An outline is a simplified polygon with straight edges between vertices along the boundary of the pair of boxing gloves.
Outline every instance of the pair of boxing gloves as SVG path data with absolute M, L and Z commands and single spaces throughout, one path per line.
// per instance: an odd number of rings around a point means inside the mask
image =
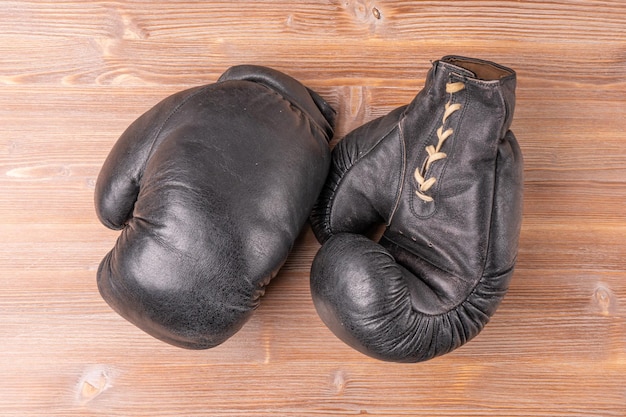
M 336 112 L 316 93 L 285 74 L 266 67 L 240 65 L 227 70 L 216 83 L 183 91 L 163 100 L 132 123 L 115 144 L 105 162 L 96 183 L 95 200 L 97 216 L 109 228 L 122 230 L 114 248 L 103 258 L 96 276 L 101 297 L 119 314 L 154 337 L 174 345 L 194 349 L 210 348 L 224 342 L 241 328 L 258 305 L 267 283 L 277 274 L 308 218 L 321 247 L 312 264 L 310 282 L 314 305 L 324 323 L 344 342 L 370 356 L 389 361 L 418 362 L 449 352 L 477 335 L 493 314 L 507 290 L 516 259 L 522 212 L 522 155 L 510 127 L 514 111 L 516 75 L 511 69 L 483 60 L 452 56 L 434 62 L 421 92 L 408 104 L 351 132 L 329 151 Z M 376 242 L 371 234 L 385 224 L 383 235 Z

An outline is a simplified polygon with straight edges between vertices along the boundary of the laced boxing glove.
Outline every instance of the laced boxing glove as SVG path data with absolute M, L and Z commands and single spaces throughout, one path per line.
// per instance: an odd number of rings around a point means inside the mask
M 335 112 L 323 99 L 291 77 L 272 69 L 255 66 L 236 66 L 224 73 L 217 83 L 180 92 L 163 100 L 132 123 L 115 144 L 101 170 L 96 184 L 95 205 L 100 220 L 111 229 L 123 229 L 113 249 L 102 260 L 97 275 L 99 291 L 108 304 L 123 317 L 153 336 L 171 344 L 187 348 L 202 349 L 219 345 L 241 328 L 257 305 L 266 285 L 283 263 L 308 216 L 325 180 L 330 162 L 329 139 L 332 135 Z
M 323 245 L 314 260 L 311 272 L 311 290 L 315 306 L 322 320 L 342 340 L 363 353 L 382 360 L 406 362 L 423 361 L 448 352 L 462 345 L 478 334 L 495 311 L 507 290 L 516 259 L 522 212 L 522 154 L 510 127 L 514 109 L 516 76 L 513 70 L 493 63 L 475 59 L 449 56 L 435 62 L 428 74 L 424 88 L 409 105 L 402 107 L 351 132 L 334 147 L 329 176 L 311 217 L 314 233 Z M 374 227 L 383 224 L 387 227 L 378 243 L 364 236 Z

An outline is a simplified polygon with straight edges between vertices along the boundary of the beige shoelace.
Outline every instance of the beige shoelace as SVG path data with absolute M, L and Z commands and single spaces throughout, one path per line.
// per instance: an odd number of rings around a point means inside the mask
M 462 82 L 446 83 L 446 93 L 450 94 L 450 98 L 445 107 L 445 111 L 442 120 L 442 124 L 437 131 L 438 142 L 436 146 L 430 145 L 426 147 L 428 155 L 421 168 L 416 169 L 414 173 L 414 177 L 417 183 L 416 195 L 423 200 L 427 202 L 432 202 L 433 198 L 425 194 L 436 182 L 436 177 L 431 177 L 425 180 L 425 175 L 432 163 L 439 160 L 443 159 L 447 156 L 441 149 L 445 141 L 454 133 L 452 128 L 444 129 L 445 123 L 449 116 L 462 107 L 459 103 L 451 104 L 452 95 L 464 89 L 465 85 Z

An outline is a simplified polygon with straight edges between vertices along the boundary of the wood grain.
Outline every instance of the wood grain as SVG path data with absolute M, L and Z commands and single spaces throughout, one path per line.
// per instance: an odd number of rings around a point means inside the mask
M 0 409 L 3 416 L 309 416 L 321 415 L 442 416 L 626 416 L 626 9 L 622 0 L 523 1 L 390 1 L 382 0 L 268 1 L 8 1 L 3 1 L 0 16 L 0 237 Z M 99 224 L 93 208 L 94 180 L 110 148 L 129 123 L 161 99 L 181 89 L 212 82 L 231 65 L 249 63 L 272 66 L 294 76 L 326 98 L 339 112 L 334 144 L 350 130 L 411 100 L 422 86 L 431 61 L 451 53 L 494 60 L 518 72 L 517 108 L 513 127 L 525 156 L 525 208 L 518 264 L 509 293 L 489 325 L 475 340 L 447 355 L 425 363 L 409 365 L 383 363 L 361 355 L 335 338 L 319 319 L 312 304 L 308 284 L 310 264 L 320 246 L 307 226 L 287 262 L 269 287 L 259 309 L 239 333 L 219 347 L 205 351 L 185 351 L 154 340 L 116 315 L 99 296 L 94 277 L 100 259 L 113 245 L 118 234 Z

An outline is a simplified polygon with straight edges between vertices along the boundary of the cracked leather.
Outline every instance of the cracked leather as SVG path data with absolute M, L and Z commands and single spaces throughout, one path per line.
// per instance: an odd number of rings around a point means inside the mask
M 516 260 L 522 215 L 522 182 L 523 158 L 515 137 L 510 129 L 514 111 L 516 75 L 513 70 L 488 61 L 448 55 L 432 64 L 423 89 L 411 103 L 352 131 L 334 147 L 329 177 L 311 216 L 314 233 L 323 245 L 314 260 L 311 273 L 311 290 L 316 308 L 323 321 L 339 338 L 363 353 L 384 360 L 410 362 L 422 361 L 452 351 L 476 336 L 493 315 L 507 290 Z M 429 146 L 437 146 L 439 128 L 453 130 L 440 148 L 446 157 L 433 161 L 424 172 Z M 426 201 L 418 196 L 415 170 L 436 181 L 424 194 L 433 201 Z M 378 243 L 364 236 L 381 223 L 387 226 Z M 446 85 L 462 82 L 461 91 L 448 93 Z M 461 105 L 444 120 L 446 108 L 457 103 Z
M 228 69 L 216 83 L 179 92 L 163 100 L 132 123 L 114 145 L 99 174 L 95 194 L 96 213 L 104 225 L 122 231 L 114 247 L 102 260 L 97 273 L 99 291 L 106 302 L 122 316 L 152 336 L 174 345 L 196 349 L 210 348 L 223 342 L 242 327 L 258 304 L 265 286 L 281 267 L 301 230 L 324 183 L 330 162 L 329 140 L 332 136 L 335 112 L 321 97 L 287 75 L 266 67 L 243 65 Z

